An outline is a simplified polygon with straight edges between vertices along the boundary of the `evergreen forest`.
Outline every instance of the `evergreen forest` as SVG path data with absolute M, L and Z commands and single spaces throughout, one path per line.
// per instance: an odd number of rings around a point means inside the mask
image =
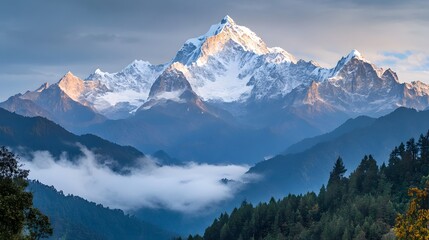
M 277 200 L 273 198 L 268 203 L 260 203 L 255 206 L 245 201 L 230 213 L 223 213 L 206 229 L 203 235 L 189 235 L 188 240 L 196 239 L 215 240 L 240 239 L 238 240 L 251 239 L 258 240 L 283 239 L 395 239 L 395 231 L 400 231 L 395 228 L 395 221 L 402 220 L 399 216 L 407 211 L 410 198 L 417 189 L 427 189 L 420 196 L 424 197 L 423 204 L 417 205 L 423 211 L 428 211 L 427 186 L 429 178 L 429 132 L 425 135 L 421 134 L 417 141 L 412 138 L 396 147 L 391 152 L 388 163 L 383 163 L 380 167 L 371 155 L 363 156 L 359 166 L 349 174 L 340 156 L 336 161 L 333 167 L 327 184 L 322 186 L 318 193 L 310 192 L 299 195 L 290 194 L 282 199 Z M 404 235 L 397 232 L 398 239 L 425 239 L 421 237 L 411 237 L 410 233 Z M 428 219 L 423 219 L 426 225 L 423 230 L 427 230 Z M 410 208 L 409 212 L 416 209 Z

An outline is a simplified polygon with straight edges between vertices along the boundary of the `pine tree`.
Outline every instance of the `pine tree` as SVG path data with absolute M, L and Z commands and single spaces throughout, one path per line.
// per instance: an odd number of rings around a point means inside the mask
M 329 204 L 330 209 L 334 209 L 336 207 L 340 204 L 345 192 L 346 188 L 347 180 L 344 176 L 345 172 L 347 171 L 345 167 L 341 157 L 338 157 L 330 174 L 330 177 L 328 181 L 326 195 L 326 200 Z

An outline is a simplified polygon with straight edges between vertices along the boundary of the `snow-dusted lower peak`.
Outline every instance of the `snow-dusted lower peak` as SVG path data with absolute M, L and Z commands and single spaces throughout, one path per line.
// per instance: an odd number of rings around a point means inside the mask
M 325 77 L 331 78 L 335 77 L 348 65 L 349 65 L 353 64 L 357 62 L 360 63 L 366 63 L 371 64 L 369 61 L 364 58 L 363 57 L 361 53 L 355 49 L 353 49 L 349 54 L 345 56 L 340 59 L 335 67 L 336 68 L 330 69 L 329 74 Z
M 88 81 L 85 85 L 84 81 L 75 76 L 69 71 L 69 72 L 64 75 L 57 84 L 58 84 L 59 88 L 63 91 L 72 99 L 77 102 L 79 102 L 84 92 L 89 91 L 91 87 L 95 87 L 93 83 Z
M 354 49 L 353 50 L 339 60 L 334 68 L 329 69 L 318 66 L 312 73 L 312 75 L 315 75 L 321 81 L 323 81 L 329 79 L 337 79 L 341 77 L 337 76 L 346 68 L 350 65 L 356 65 L 356 63 L 362 63 L 360 64 L 366 63 L 372 65 L 375 70 L 376 70 L 378 75 L 381 77 L 381 75 L 384 71 L 383 69 L 379 68 L 378 68 L 369 61 L 363 57 L 363 56 L 358 50 Z
M 98 80 L 107 86 L 109 90 L 116 92 L 121 90 L 132 89 L 136 91 L 144 92 L 149 90 L 151 86 L 159 74 L 164 70 L 165 66 L 163 65 L 153 65 L 148 62 L 140 60 L 135 60 L 130 64 L 120 71 L 115 73 L 104 72 L 98 69 L 85 80 Z
M 193 90 L 190 84 L 187 80 L 185 75 L 187 70 L 183 65 L 179 63 L 175 63 L 166 69 L 156 80 L 153 84 L 150 90 L 149 96 L 149 100 L 166 99 L 177 100 L 180 96 L 185 90 Z
M 51 94 L 53 99 L 54 98 L 58 97 L 58 94 L 65 95 L 70 99 L 75 102 L 88 107 L 93 108 L 93 102 L 87 100 L 93 95 L 99 92 L 104 92 L 108 89 L 104 85 L 97 80 L 85 81 L 72 74 L 71 72 L 67 72 L 57 83 L 51 85 L 46 83 L 34 91 L 28 91 L 24 94 L 20 96 L 21 99 L 25 99 L 33 101 L 39 101 L 42 94 L 44 101 L 48 99 Z
M 148 99 L 151 86 L 152 86 L 158 76 L 163 72 L 167 65 L 168 64 L 160 65 L 153 65 L 148 62 L 140 60 L 135 60 L 119 72 L 113 73 L 104 72 L 98 69 L 86 79 L 87 81 L 94 80 L 98 80 L 107 87 L 106 91 L 96 93 L 87 96 L 87 100 L 93 103 L 94 107 L 100 112 L 108 116 L 110 112 L 109 109 L 113 107 L 114 108 L 125 106 L 130 113 L 133 112 L 141 106 Z
M 429 85 L 426 84 L 420 81 L 414 81 L 410 83 L 405 83 L 406 88 L 414 91 L 414 93 L 418 96 L 427 96 L 429 92 Z
M 283 49 L 279 47 L 271 47 L 273 48 L 268 48 L 269 52 L 267 55 L 267 61 L 278 64 L 281 63 L 297 63 L 297 59 L 291 54 Z

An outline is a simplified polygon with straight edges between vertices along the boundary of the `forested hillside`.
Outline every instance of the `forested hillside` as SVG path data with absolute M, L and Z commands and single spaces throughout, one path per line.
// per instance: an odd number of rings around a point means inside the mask
M 81 148 L 84 147 L 96 154 L 98 160 L 104 163 L 108 163 L 115 170 L 120 170 L 125 166 L 130 167 L 136 164 L 136 159 L 144 157 L 143 153 L 132 147 L 128 146 L 121 146 L 103 139 L 95 135 L 87 134 L 79 136 L 71 133 L 59 125 L 47 119 L 40 117 L 25 117 L 0 108 L 0 144 L 11 148 L 22 157 L 26 157 L 31 158 L 34 151 L 48 151 L 55 158 L 63 158 L 65 153 L 72 162 L 83 155 Z
M 123 211 L 106 208 L 99 204 L 95 204 L 77 196 L 65 195 L 51 187 L 42 184 L 36 181 L 30 181 L 29 191 L 33 193 L 34 199 L 34 205 L 49 217 L 54 230 L 52 239 L 62 239 L 85 240 L 90 239 L 94 240 L 123 239 L 138 239 L 151 240 L 170 239 L 173 234 L 169 233 L 150 224 L 143 222 L 136 218 L 131 216 L 125 215 Z
M 261 203 L 255 206 L 244 201 L 239 208 L 235 208 L 230 214 L 223 213 L 206 230 L 203 237 L 190 235 L 189 239 L 326 239 L 392 239 L 394 235 L 393 228 L 397 214 L 404 212 L 408 202 L 407 191 L 409 187 L 424 187 L 429 178 L 429 132 L 425 135 L 421 135 L 418 140 L 412 139 L 394 148 L 390 155 L 388 163 L 378 166 L 376 161 L 371 155 L 364 156 L 358 167 L 346 177 L 346 169 L 341 158 L 338 158 L 330 174 L 329 180 L 326 186 L 322 186 L 318 194 L 311 192 L 301 195 L 289 195 L 280 200 L 271 199 L 268 203 Z

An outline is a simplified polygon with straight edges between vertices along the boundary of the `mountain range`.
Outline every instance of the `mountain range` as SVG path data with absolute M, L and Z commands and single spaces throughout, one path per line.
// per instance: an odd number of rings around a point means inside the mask
M 343 56 L 333 68 L 325 68 L 313 61 L 301 60 L 281 48 L 267 46 L 264 41 L 248 28 L 237 24 L 231 17 L 225 16 L 219 23 L 212 25 L 206 33 L 198 37 L 187 40 L 169 63 L 156 65 L 140 60 L 134 61 L 119 72 L 110 73 L 97 69 L 84 80 L 68 72 L 55 84 L 44 84 L 37 90 L 15 95 L 0 104 L 5 109 L 27 116 L 43 116 L 58 123 L 74 133 L 93 133 L 119 144 L 131 145 L 144 152 L 152 152 L 162 149 L 182 159 L 210 162 L 240 162 L 252 163 L 282 151 L 285 147 L 299 140 L 330 131 L 349 118 L 364 115 L 376 117 L 386 114 L 401 106 L 423 110 L 429 106 L 429 86 L 421 82 L 401 83 L 393 70 L 380 68 L 373 64 L 355 49 Z M 228 150 L 232 147 L 250 149 L 248 154 L 240 155 Z

